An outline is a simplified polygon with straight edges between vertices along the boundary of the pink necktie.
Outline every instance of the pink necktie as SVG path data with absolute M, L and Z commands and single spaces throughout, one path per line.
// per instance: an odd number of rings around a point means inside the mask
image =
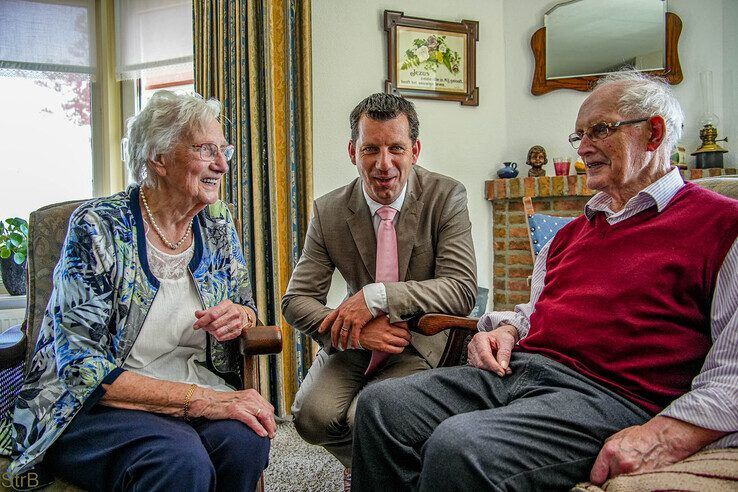
M 388 206 L 382 206 L 376 212 L 381 220 L 377 232 L 376 263 L 376 267 L 375 282 L 396 282 L 399 280 L 397 244 L 397 239 L 395 229 L 392 221 L 398 211 Z M 373 351 L 369 365 L 365 371 L 365 375 L 370 375 L 385 363 L 390 354 L 379 351 Z

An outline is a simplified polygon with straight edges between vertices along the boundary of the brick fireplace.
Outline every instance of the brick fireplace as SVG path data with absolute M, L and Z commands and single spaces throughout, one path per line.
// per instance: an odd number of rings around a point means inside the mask
M 524 196 L 532 197 L 535 211 L 560 216 L 577 216 L 581 214 L 586 203 L 594 193 L 586 187 L 586 178 L 583 174 L 570 176 L 522 177 L 510 179 L 498 179 L 486 181 L 486 199 L 492 202 L 493 224 L 493 283 L 492 288 L 495 310 L 511 310 L 516 304 L 528 301 L 530 291 L 526 280 L 532 272 L 533 264 L 530 251 L 522 200 Z M 686 181 L 709 176 L 736 175 L 736 169 L 692 169 L 681 172 Z

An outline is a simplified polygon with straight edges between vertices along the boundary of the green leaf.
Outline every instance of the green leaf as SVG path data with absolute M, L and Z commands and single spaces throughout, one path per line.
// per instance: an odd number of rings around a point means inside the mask
M 9 258 L 11 256 L 11 252 L 8 248 L 4 247 L 3 247 L 1 248 L 0 249 L 0 258 L 5 259 Z
M 25 262 L 26 255 L 23 254 L 19 252 L 16 252 L 13 257 L 14 262 L 19 265 L 23 264 L 24 260 Z
M 9 239 L 10 243 L 14 246 L 17 247 L 24 243 L 25 239 L 23 235 L 19 233 L 15 232 L 13 232 L 9 235 Z

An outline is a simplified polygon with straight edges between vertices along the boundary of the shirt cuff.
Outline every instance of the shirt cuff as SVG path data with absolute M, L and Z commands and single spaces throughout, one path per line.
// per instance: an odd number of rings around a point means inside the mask
M 518 332 L 519 339 L 523 339 L 527 334 L 529 330 L 529 325 L 527 319 L 518 313 L 511 311 L 492 311 L 494 312 L 485 313 L 480 319 L 477 326 L 478 331 L 491 331 L 502 325 L 511 325 L 515 327 Z
M 388 313 L 389 310 L 385 285 L 382 283 L 372 283 L 364 286 L 362 290 L 363 290 L 365 302 L 373 317 L 377 317 L 382 313 Z

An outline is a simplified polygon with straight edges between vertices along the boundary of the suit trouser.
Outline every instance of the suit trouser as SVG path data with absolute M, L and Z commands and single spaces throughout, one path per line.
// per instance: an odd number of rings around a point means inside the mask
M 309 443 L 322 446 L 332 454 L 346 467 L 351 467 L 352 433 L 356 408 L 357 395 L 366 387 L 386 379 L 404 376 L 429 369 L 430 365 L 412 346 L 408 346 L 403 353 L 391 356 L 385 365 L 370 377 L 366 377 L 364 373 L 370 361 L 371 352 L 366 350 L 353 350 L 339 351 L 329 355 L 322 348 L 318 354 L 297 393 L 292 409 L 295 427 L 300 436 Z
M 221 420 L 213 421 L 200 418 L 187 422 L 181 419 L 142 411 L 111 408 L 98 404 L 75 417 L 62 434 L 46 453 L 44 464 L 56 475 L 87 490 L 196 491 L 216 490 L 239 491 L 253 491 L 260 476 L 267 464 L 270 445 L 269 439 L 260 437 L 246 425 L 236 420 Z
M 642 423 L 650 417 L 646 411 L 561 364 L 542 356 L 514 352 L 510 366 L 513 374 L 502 378 L 493 373 L 468 366 L 437 369 L 398 380 L 383 382 L 367 389 L 358 399 L 353 453 L 352 490 L 567 490 L 577 482 L 585 480 L 605 439 L 623 428 Z

